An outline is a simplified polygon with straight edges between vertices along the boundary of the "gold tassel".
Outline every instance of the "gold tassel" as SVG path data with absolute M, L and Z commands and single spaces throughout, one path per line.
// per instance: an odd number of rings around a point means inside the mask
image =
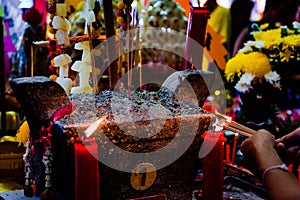
M 22 142 L 23 146 L 26 146 L 26 144 L 30 137 L 30 131 L 27 121 L 24 121 L 23 123 L 18 130 L 16 136 L 17 140 L 19 143 L 18 147 L 19 146 L 21 145 Z

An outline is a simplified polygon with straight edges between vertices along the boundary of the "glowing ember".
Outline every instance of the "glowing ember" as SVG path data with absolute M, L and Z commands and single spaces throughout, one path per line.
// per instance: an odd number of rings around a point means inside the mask
M 227 124 L 225 120 L 223 119 L 218 119 L 217 117 L 216 121 L 212 126 L 214 127 L 214 131 L 222 131 L 225 124 L 226 125 Z
M 251 135 L 256 133 L 256 131 L 249 128 L 243 125 L 239 124 L 234 121 L 232 121 L 232 118 L 228 116 L 221 114 L 216 111 L 215 114 L 217 116 L 216 121 L 213 125 L 213 126 L 215 129 L 215 131 L 219 131 L 224 129 L 243 135 L 247 137 L 250 137 L 253 136 Z
M 97 129 L 99 125 L 100 123 L 101 125 L 101 122 L 107 118 L 107 115 L 103 115 L 103 116 L 91 124 L 84 132 L 85 137 L 90 137 Z
M 232 118 L 228 116 L 220 114 L 216 109 L 215 114 L 217 116 L 216 121 L 212 126 L 213 126 L 215 131 L 222 131 L 225 125 L 226 125 L 232 121 Z
M 225 122 L 231 123 L 232 122 L 232 118 L 228 116 L 221 114 L 216 110 L 215 113 L 216 116 L 223 118 L 227 121 Z

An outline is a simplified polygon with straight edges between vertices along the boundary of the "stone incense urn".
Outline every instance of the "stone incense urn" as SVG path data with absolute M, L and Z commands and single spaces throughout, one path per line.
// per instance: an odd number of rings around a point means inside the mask
M 45 77 L 31 77 L 19 78 L 11 80 L 11 86 L 19 102 L 22 106 L 32 132 L 31 137 L 38 138 L 40 128 L 51 120 L 54 113 L 66 105 L 73 104 L 73 112 L 60 118 L 54 122 L 51 130 L 54 153 L 53 163 L 57 166 L 53 168 L 55 195 L 64 199 L 75 199 L 76 193 L 74 187 L 76 180 L 74 176 L 74 141 L 80 141 L 84 146 L 88 147 L 90 139 L 96 142 L 98 148 L 97 155 L 98 163 L 100 199 L 135 199 L 154 196 L 163 197 L 170 199 L 190 199 L 193 191 L 199 187 L 199 182 L 195 182 L 195 177 L 201 164 L 198 154 L 202 142 L 201 135 L 208 129 L 214 119 L 214 115 L 203 110 L 202 107 L 209 94 L 209 90 L 214 80 L 214 73 L 197 70 L 176 71 L 168 77 L 158 92 L 140 91 L 133 91 L 129 99 L 125 89 L 120 89 L 113 91 L 104 91 L 97 94 L 81 94 L 67 95 L 57 83 Z M 37 142 L 35 150 L 40 152 L 35 154 L 34 172 L 37 186 L 42 191 L 45 175 L 42 171 L 44 165 L 40 162 L 44 149 Z

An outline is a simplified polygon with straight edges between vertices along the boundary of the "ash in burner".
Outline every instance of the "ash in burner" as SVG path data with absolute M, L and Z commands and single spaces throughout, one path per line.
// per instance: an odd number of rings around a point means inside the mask
M 71 94 L 70 97 L 71 101 L 75 103 L 76 108 L 71 115 L 66 116 L 60 120 L 62 124 L 83 124 L 88 123 L 105 114 L 108 114 L 108 120 L 116 121 L 128 120 L 128 113 L 130 113 L 132 120 L 138 123 L 143 120 L 143 124 L 152 119 L 176 117 L 206 113 L 202 108 L 194 104 L 187 102 L 181 102 L 171 97 L 170 92 L 153 92 L 136 90 L 131 93 L 130 99 L 128 99 L 128 93 L 127 89 L 121 88 L 117 91 L 111 91 L 109 90 L 103 91 L 97 94 Z
M 123 88 L 117 89 L 113 91 L 107 90 L 101 92 L 97 94 L 71 94 L 70 97 L 77 107 L 71 115 L 64 118 L 67 125 L 70 120 L 74 120 L 72 124 L 84 124 L 94 120 L 106 114 L 108 116 L 108 120 L 116 122 L 145 122 L 154 119 L 166 119 L 174 117 L 197 115 L 205 113 L 202 109 L 205 100 L 209 94 L 209 89 L 214 81 L 214 73 L 205 71 L 195 70 L 176 71 L 166 79 L 158 91 L 144 91 L 137 90 L 130 93 L 130 97 L 128 99 L 128 90 Z

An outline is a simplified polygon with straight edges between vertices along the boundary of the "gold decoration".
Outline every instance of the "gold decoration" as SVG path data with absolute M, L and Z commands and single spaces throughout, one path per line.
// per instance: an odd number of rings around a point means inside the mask
M 133 170 L 130 180 L 131 184 L 131 185 L 135 190 L 139 190 L 142 191 L 147 189 L 152 186 L 155 181 L 157 176 L 157 172 L 156 169 L 153 164 L 149 163 L 143 163 L 139 165 Z
M 18 143 L 19 141 L 19 147 L 22 143 L 25 147 L 28 140 L 30 137 L 30 131 L 27 121 L 24 121 L 23 123 L 18 130 L 16 136 Z

